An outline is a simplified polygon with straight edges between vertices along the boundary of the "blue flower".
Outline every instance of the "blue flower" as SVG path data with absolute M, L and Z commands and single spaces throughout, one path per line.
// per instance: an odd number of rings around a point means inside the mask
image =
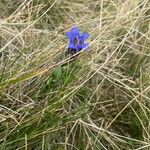
M 89 44 L 87 43 L 85 43 L 85 41 L 88 37 L 89 39 L 90 34 L 88 33 L 83 33 L 81 34 L 79 29 L 78 27 L 74 27 L 68 32 L 67 33 L 67 37 L 69 38 L 68 51 L 69 54 L 74 54 L 82 50 L 82 49 L 86 49 L 89 48 Z

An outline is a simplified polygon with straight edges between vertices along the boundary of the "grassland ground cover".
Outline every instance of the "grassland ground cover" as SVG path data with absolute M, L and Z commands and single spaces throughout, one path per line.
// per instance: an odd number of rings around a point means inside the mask
M 0 146 L 1 150 L 150 150 L 150 4 L 149 0 L 12 0 L 1 0 L 0 3 Z M 90 37 L 87 41 L 90 45 L 90 49 L 81 51 L 80 54 L 75 57 L 65 55 L 68 47 L 68 40 L 66 34 L 73 26 L 79 27 L 81 31 L 90 33 Z

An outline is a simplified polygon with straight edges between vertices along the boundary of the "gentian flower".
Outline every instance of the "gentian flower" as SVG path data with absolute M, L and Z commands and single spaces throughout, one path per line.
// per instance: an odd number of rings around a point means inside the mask
M 88 33 L 82 33 L 81 35 L 79 28 L 77 27 L 73 27 L 68 33 L 67 31 L 67 36 L 69 39 L 68 50 L 68 54 L 75 54 L 83 49 L 85 49 L 89 48 L 89 44 L 87 43 L 85 43 L 85 41 L 88 37 L 89 39 L 90 34 Z

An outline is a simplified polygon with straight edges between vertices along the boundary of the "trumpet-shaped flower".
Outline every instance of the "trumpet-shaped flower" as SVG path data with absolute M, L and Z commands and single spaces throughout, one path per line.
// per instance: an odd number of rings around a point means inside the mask
M 87 43 L 85 43 L 85 41 L 88 37 L 89 39 L 90 34 L 88 33 L 80 33 L 80 31 L 78 27 L 74 27 L 68 32 L 67 33 L 67 37 L 69 38 L 68 51 L 69 54 L 74 54 L 82 50 L 82 49 L 86 49 L 89 48 L 89 44 Z

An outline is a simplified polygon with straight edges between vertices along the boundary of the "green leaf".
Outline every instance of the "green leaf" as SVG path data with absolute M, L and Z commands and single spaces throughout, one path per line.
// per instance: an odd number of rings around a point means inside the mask
M 53 72 L 53 73 L 56 78 L 56 79 L 60 79 L 62 76 L 62 70 L 61 66 L 59 66 L 55 68 Z

